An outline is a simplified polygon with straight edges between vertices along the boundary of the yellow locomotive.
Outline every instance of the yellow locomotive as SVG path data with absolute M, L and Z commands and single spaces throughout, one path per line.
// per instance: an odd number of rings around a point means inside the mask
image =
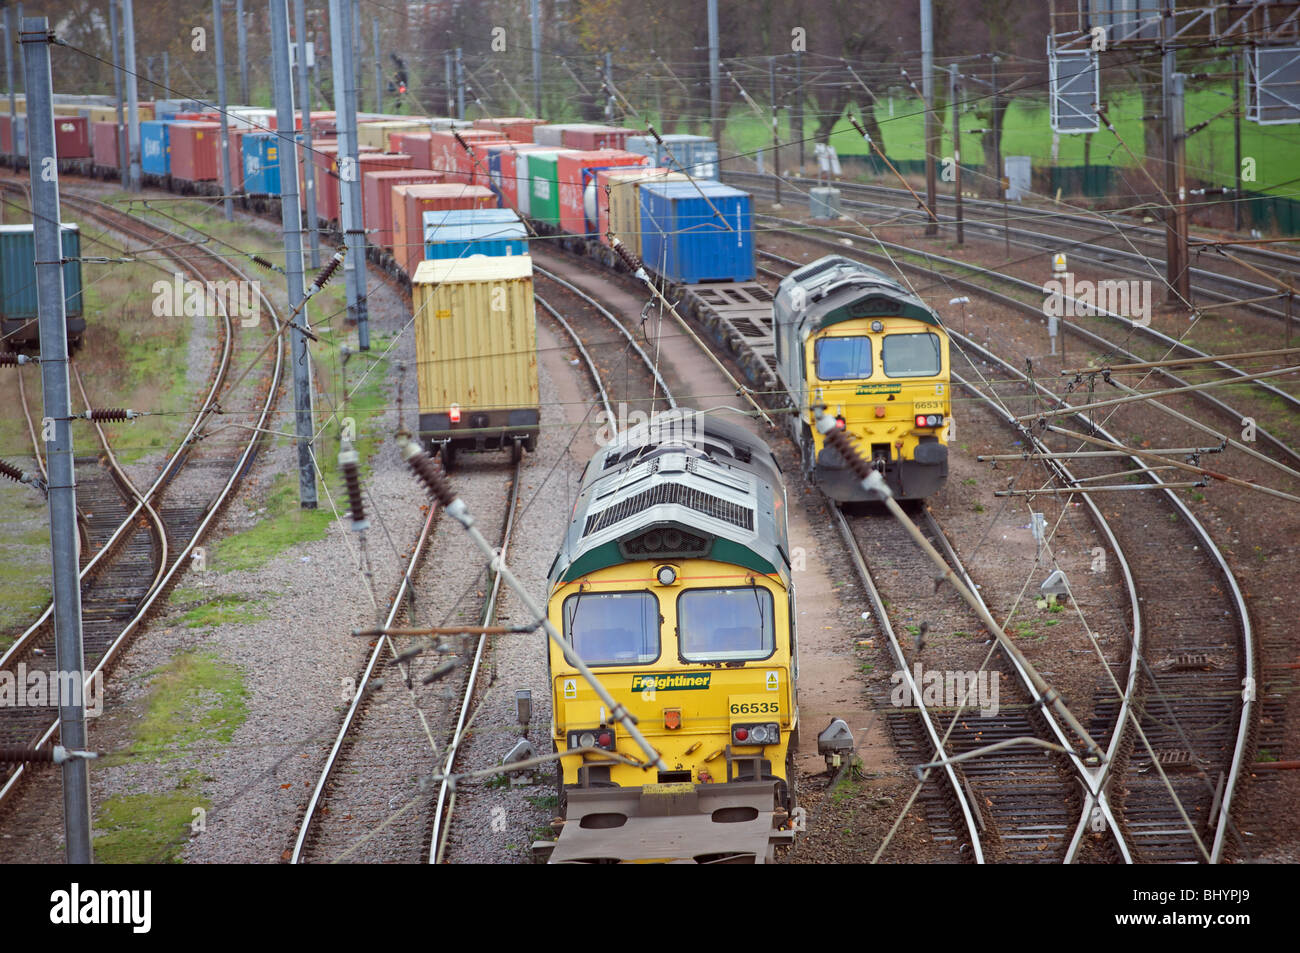
M 550 649 L 554 743 L 558 751 L 584 750 L 560 761 L 560 790 L 569 816 L 551 859 L 555 861 L 762 859 L 780 837 L 794 806 L 792 755 L 798 725 L 797 658 L 784 488 L 777 462 L 765 444 L 739 426 L 686 411 L 675 411 L 624 432 L 589 461 L 562 548 L 550 570 L 548 617 L 660 753 L 666 771 L 648 766 L 638 746 L 619 732 L 614 716 L 554 645 Z
M 793 271 L 781 281 L 774 307 L 774 340 L 779 373 L 799 413 L 791 416 L 792 436 L 801 449 L 804 469 L 833 500 L 856 501 L 868 498 L 854 474 L 813 425 L 813 408 L 823 404 L 838 426 L 855 438 L 898 499 L 922 499 L 938 491 L 948 476 L 948 441 L 952 425 L 949 380 L 949 341 L 938 315 L 923 302 L 877 269 L 833 254 Z

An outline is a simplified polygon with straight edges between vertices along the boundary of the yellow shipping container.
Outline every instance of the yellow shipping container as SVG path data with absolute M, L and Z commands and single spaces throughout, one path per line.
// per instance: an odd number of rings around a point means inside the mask
M 387 121 L 358 123 L 358 142 L 363 145 L 369 145 L 386 152 L 390 151 L 389 136 L 395 132 L 415 131 L 420 130 L 427 131 L 429 127 L 428 121 L 399 120 L 401 121 Z
M 481 451 L 511 448 L 517 458 L 521 449 L 535 450 L 540 413 L 535 311 L 531 256 L 477 256 L 422 261 L 415 270 L 412 285 L 416 340 L 420 438 L 429 450 L 441 449 L 445 466 L 450 466 L 457 450 Z
M 91 123 L 100 122 L 116 122 L 116 107 L 104 107 L 96 106 L 86 108 L 86 113 Z M 124 111 L 124 120 L 125 118 L 125 109 Z
M 628 173 L 610 174 L 609 215 L 610 230 L 639 257 L 642 253 L 642 237 L 640 207 L 639 185 L 648 182 L 655 184 L 663 182 L 689 181 L 689 177 L 679 172 L 671 172 L 648 177 L 640 170 L 632 170 Z

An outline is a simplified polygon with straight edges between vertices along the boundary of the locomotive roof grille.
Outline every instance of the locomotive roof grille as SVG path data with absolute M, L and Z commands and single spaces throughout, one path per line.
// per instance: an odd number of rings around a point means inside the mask
M 750 531 L 754 528 L 754 510 L 678 483 L 661 483 L 587 518 L 583 535 L 590 535 L 654 506 L 667 504 L 682 506 Z

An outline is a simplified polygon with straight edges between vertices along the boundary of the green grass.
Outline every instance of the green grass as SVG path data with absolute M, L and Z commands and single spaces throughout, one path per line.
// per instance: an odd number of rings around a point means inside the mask
M 195 809 L 210 810 L 211 802 L 199 794 L 197 788 L 197 772 L 188 772 L 174 790 L 159 794 L 137 794 L 116 796 L 101 803 L 97 811 L 96 826 L 100 832 L 95 836 L 93 845 L 96 863 L 105 864 L 136 864 L 181 863 L 181 851 L 193 832 L 192 825 L 199 816 L 194 814 Z
M 161 760 L 173 760 L 196 746 L 228 742 L 247 716 L 246 693 L 239 668 L 223 660 L 213 651 L 187 651 L 176 655 L 166 666 L 151 673 L 152 683 L 145 713 L 136 726 L 132 743 L 123 754 L 110 756 L 105 763 L 117 763 L 131 757 L 145 757 Z
M 377 425 L 385 406 L 388 362 L 379 356 L 389 337 L 384 333 L 372 337 L 372 352 L 354 357 L 342 374 L 334 361 L 322 360 L 317 363 L 317 385 L 331 396 L 332 405 L 338 409 L 338 415 L 331 419 L 315 452 L 320 469 L 318 483 L 323 480 L 337 500 L 343 487 L 337 464 L 337 451 L 342 419 L 349 418 L 355 423 L 355 447 L 363 462 L 363 478 L 370 468 L 364 463 L 374 455 L 385 435 Z M 263 502 L 265 512 L 253 528 L 217 541 L 210 549 L 209 566 L 220 571 L 255 569 L 281 553 L 308 542 L 324 539 L 335 516 L 318 487 L 319 505 L 316 510 L 303 510 L 299 505 L 298 473 L 276 473 Z M 336 353 L 343 336 L 339 331 L 320 330 L 321 353 Z M 318 399 L 321 420 L 331 404 Z
M 240 670 L 211 651 L 187 651 L 174 656 L 167 665 L 150 673 L 151 685 L 145 711 L 134 727 L 132 743 L 123 752 L 115 753 L 100 763 L 107 766 L 126 763 L 134 757 L 167 762 L 200 748 L 229 742 L 247 715 L 246 695 Z M 200 773 L 189 769 L 176 778 L 174 789 L 161 792 L 117 795 L 97 805 L 94 847 L 97 863 L 179 863 L 182 848 L 195 831 L 191 826 L 202 814 L 196 816 L 195 809 L 211 810 L 211 802 L 200 793 Z
M 247 623 L 253 622 L 268 618 L 267 614 L 257 611 L 262 603 L 253 601 L 252 597 L 241 594 L 229 594 L 215 597 L 190 609 L 179 618 L 178 624 L 191 628 Z M 178 603 L 177 596 L 173 594 L 171 602 Z M 191 600 L 186 600 L 183 604 L 188 604 Z
M 1300 191 L 1295 184 L 1276 185 L 1294 177 L 1294 156 L 1300 137 L 1296 128 L 1241 122 L 1242 156 L 1256 159 L 1256 181 L 1242 184 L 1252 191 L 1294 196 Z M 1036 167 L 1051 162 L 1052 135 L 1045 96 L 1013 98 L 1006 110 L 1002 141 L 1002 155 L 1030 155 Z M 1190 175 L 1220 185 L 1235 185 L 1234 124 L 1230 115 L 1217 118 L 1187 141 L 1187 160 Z M 875 112 L 890 159 L 924 159 L 924 122 L 919 99 L 913 96 L 883 100 Z M 1141 97 L 1136 94 L 1107 88 L 1107 75 L 1102 76 L 1102 97 L 1116 130 L 1136 156 L 1144 152 Z M 736 153 L 745 154 L 771 147 L 770 120 L 760 118 L 743 104 L 732 109 L 725 131 Z M 1211 118 L 1231 104 L 1230 84 L 1192 83 L 1186 96 L 1186 128 Z M 1133 162 L 1114 136 L 1104 129 L 1092 135 L 1090 162 L 1095 165 L 1134 166 Z M 841 157 L 867 154 L 871 149 L 844 118 L 834 126 L 829 140 Z M 1058 166 L 1084 165 L 1084 135 L 1061 135 L 1058 147 Z M 980 135 L 962 136 L 962 166 L 976 166 L 985 162 Z M 806 161 L 813 162 L 811 139 L 816 129 L 815 109 L 811 101 L 805 111 Z M 951 108 L 942 110 L 941 155 L 952 155 Z M 962 130 L 986 127 L 987 121 L 971 109 L 960 114 Z M 794 140 L 787 115 L 782 115 L 781 141 Z M 855 116 L 861 111 L 856 105 L 850 108 Z

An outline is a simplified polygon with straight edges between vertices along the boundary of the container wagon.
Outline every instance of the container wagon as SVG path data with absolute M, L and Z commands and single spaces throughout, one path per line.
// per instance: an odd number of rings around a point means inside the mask
M 477 257 L 421 261 L 411 277 L 416 340 L 420 440 L 431 453 L 437 452 L 449 471 L 459 451 L 477 452 L 509 449 L 515 462 L 525 450 L 535 450 L 540 418 L 540 398 L 531 258 L 525 254 L 505 257 Z

